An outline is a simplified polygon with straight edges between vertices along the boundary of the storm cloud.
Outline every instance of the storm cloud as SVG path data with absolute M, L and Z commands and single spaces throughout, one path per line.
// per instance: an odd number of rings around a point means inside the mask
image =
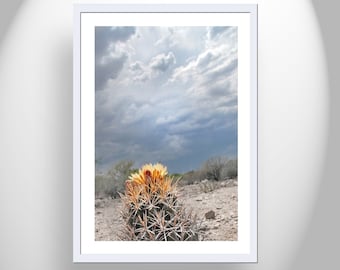
M 105 87 L 108 80 L 111 79 L 116 79 L 123 68 L 124 64 L 128 57 L 128 53 L 122 49 L 117 48 L 120 44 L 124 44 L 131 36 L 135 34 L 135 27 L 96 27 L 95 30 L 95 74 L 95 90 L 101 90 Z
M 163 162 L 171 172 L 183 172 L 198 168 L 203 161 L 212 156 L 225 155 L 233 158 L 237 156 L 237 76 L 238 66 L 237 43 L 237 27 L 96 27 L 96 88 L 95 113 L 95 141 L 97 166 L 95 170 L 105 172 L 108 168 L 117 162 L 125 159 L 134 160 L 136 166 L 151 162 Z

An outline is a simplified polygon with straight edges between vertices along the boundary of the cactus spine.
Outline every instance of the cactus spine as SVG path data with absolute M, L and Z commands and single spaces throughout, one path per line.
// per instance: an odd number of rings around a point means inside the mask
M 166 167 L 159 163 L 154 165 L 148 164 L 143 166 L 138 173 L 132 173 L 126 183 L 125 194 L 121 194 L 124 206 L 122 213 L 123 218 L 126 223 L 122 236 L 122 240 L 138 240 L 161 241 L 179 241 L 198 240 L 198 229 L 196 219 L 191 213 L 187 213 L 182 205 L 178 202 L 178 198 L 176 194 L 176 184 L 168 174 Z

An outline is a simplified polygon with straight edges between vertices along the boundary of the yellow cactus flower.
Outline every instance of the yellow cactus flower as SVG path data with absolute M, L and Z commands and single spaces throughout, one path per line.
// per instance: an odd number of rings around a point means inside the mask
M 163 194 L 173 189 L 171 183 L 172 179 L 168 176 L 167 167 L 159 163 L 154 164 L 146 164 L 139 169 L 138 173 L 132 173 L 129 178 L 126 182 L 126 195 L 133 197 L 139 196 L 142 192 L 144 194 L 155 193 L 157 192 Z

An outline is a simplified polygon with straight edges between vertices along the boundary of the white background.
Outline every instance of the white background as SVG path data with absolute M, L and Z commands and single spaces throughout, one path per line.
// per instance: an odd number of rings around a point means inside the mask
M 340 202 L 339 164 L 338 160 L 340 129 L 337 117 L 340 113 L 339 41 L 337 37 L 339 21 L 339 3 L 330 0 L 298 1 L 261 0 L 244 2 L 250 3 L 259 2 L 259 264 L 216 265 L 213 269 L 334 269 L 338 267 L 339 222 L 338 206 Z M 72 1 L 27 1 L 14 0 L 0 2 L 0 175 L 1 182 L 0 193 L 0 269 L 135 269 L 207 269 L 213 267 L 209 265 L 122 265 L 72 264 L 72 21 Z

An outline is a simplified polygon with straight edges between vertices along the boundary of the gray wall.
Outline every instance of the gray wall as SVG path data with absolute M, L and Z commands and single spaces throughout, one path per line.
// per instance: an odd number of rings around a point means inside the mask
M 330 0 L 303 1 L 307 10 L 305 14 L 301 11 L 301 20 L 297 20 L 300 10 L 294 10 L 294 1 L 263 1 L 259 4 L 259 263 L 252 265 L 233 264 L 212 266 L 217 269 L 321 269 L 336 268 L 338 251 L 340 221 L 337 206 L 340 205 L 338 166 L 340 128 L 337 117 L 340 113 L 339 38 L 338 32 L 340 3 Z M 0 269 L 133 269 L 136 265 L 88 264 L 72 264 L 72 1 L 26 1 L 14 0 L 0 2 L 0 203 Z M 187 269 L 208 269 L 210 265 L 179 264 L 176 268 Z M 173 269 L 172 265 L 153 265 L 143 264 L 138 269 Z M 321 32 L 322 44 L 318 42 Z M 315 11 L 317 22 L 313 20 Z M 288 46 L 296 41 L 296 46 Z

